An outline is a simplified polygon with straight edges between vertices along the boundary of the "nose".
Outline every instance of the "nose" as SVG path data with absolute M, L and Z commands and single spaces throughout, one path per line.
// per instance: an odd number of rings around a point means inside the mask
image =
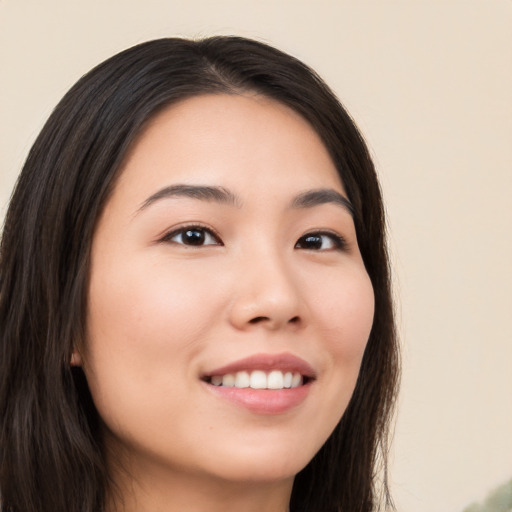
M 236 276 L 235 292 L 231 301 L 230 316 L 230 321 L 237 329 L 246 330 L 258 326 L 270 330 L 277 330 L 283 328 L 297 327 L 304 322 L 304 304 L 301 296 L 299 283 L 296 274 L 277 253 L 273 250 L 271 254 L 254 254 L 249 258 L 244 258 L 239 264 Z

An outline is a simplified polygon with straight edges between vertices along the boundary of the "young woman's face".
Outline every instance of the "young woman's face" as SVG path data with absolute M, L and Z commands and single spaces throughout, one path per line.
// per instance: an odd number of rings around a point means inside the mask
M 98 224 L 93 243 L 88 302 L 88 330 L 81 358 L 94 401 L 104 422 L 107 445 L 128 457 L 133 467 L 149 472 L 153 469 L 232 481 L 290 480 L 318 451 L 342 416 L 353 391 L 372 324 L 374 308 L 374 293 L 358 248 L 354 225 L 343 186 L 325 147 L 314 130 L 297 113 L 276 102 L 257 95 L 203 95 L 176 104 L 154 118 L 133 147 Z

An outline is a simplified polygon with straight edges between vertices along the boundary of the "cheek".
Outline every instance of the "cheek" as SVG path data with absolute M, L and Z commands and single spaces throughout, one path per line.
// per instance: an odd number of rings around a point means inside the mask
M 142 404 L 148 401 L 144 394 L 154 396 L 154 389 L 171 389 L 178 390 L 183 383 L 195 378 L 196 367 L 194 361 L 211 339 L 212 331 L 223 316 L 223 306 L 230 296 L 222 280 L 228 270 L 221 271 L 211 262 L 205 262 L 200 265 L 195 262 L 175 260 L 170 264 L 168 259 L 159 255 L 154 258 L 118 258 L 115 262 L 105 259 L 98 265 L 92 266 L 89 293 L 87 327 L 87 340 L 85 350 L 85 369 L 93 397 L 97 402 L 105 401 L 105 409 L 119 401 L 124 403 L 130 395 L 135 403 L 138 396 Z
M 316 308 L 314 314 L 318 320 L 317 327 L 329 358 L 326 364 L 326 369 L 332 380 L 333 386 L 343 392 L 338 394 L 333 393 L 341 403 L 341 410 L 345 407 L 353 391 L 359 372 L 363 355 L 366 347 L 373 323 L 374 311 L 374 296 L 372 284 L 365 270 L 357 269 L 357 271 L 346 273 L 338 279 L 331 279 L 325 291 L 315 300 Z
M 119 350 L 157 350 L 171 347 L 179 351 L 179 346 L 186 346 L 201 336 L 201 331 L 205 323 L 215 314 L 215 306 L 211 296 L 216 288 L 216 282 L 204 278 L 204 269 L 199 272 L 191 273 L 190 266 L 183 264 L 163 265 L 146 261 L 137 266 L 132 260 L 125 270 L 121 264 L 93 273 L 89 293 L 89 333 L 92 343 L 96 335 L 100 335 L 108 344 L 117 345 Z
M 331 279 L 325 292 L 320 294 L 315 302 L 317 306 L 316 315 L 320 320 L 320 324 L 326 338 L 333 344 L 332 348 L 345 354 L 348 358 L 362 356 L 365 347 L 372 327 L 374 314 L 374 296 L 372 284 L 365 270 L 345 274 L 339 279 Z
M 105 265 L 92 268 L 89 290 L 88 327 L 84 369 L 98 412 L 110 429 L 119 434 L 134 431 L 145 432 L 153 427 L 155 438 L 162 434 L 157 427 L 175 414 L 176 409 L 186 410 L 189 405 L 190 396 L 185 393 L 186 384 L 194 380 L 194 359 L 208 341 L 208 335 L 218 313 L 219 297 L 214 297 L 215 283 L 205 279 L 204 273 L 208 270 L 204 265 L 198 275 L 191 273 L 191 268 L 183 264 L 168 265 L 146 260 L 140 264 L 133 258 L 129 264 Z M 157 420 L 152 423 L 147 419 L 156 415 Z

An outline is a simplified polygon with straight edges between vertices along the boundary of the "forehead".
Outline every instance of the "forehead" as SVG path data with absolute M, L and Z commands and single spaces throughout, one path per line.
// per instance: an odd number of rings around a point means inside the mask
M 215 94 L 203 95 L 184 100 L 167 108 L 150 120 L 130 150 L 121 171 L 118 187 L 124 189 L 129 185 L 139 192 L 144 188 L 148 193 L 153 189 L 171 181 L 207 184 L 220 184 L 236 187 L 249 183 L 255 188 L 288 183 L 288 187 L 295 183 L 299 187 L 315 188 L 329 186 L 343 191 L 342 183 L 328 152 L 319 135 L 301 115 L 285 105 L 262 95 L 247 93 L 243 94 Z

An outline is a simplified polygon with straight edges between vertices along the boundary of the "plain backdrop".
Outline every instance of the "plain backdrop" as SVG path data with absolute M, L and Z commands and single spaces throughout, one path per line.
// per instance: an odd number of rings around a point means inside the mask
M 217 34 L 239 34 L 269 42 L 309 63 L 327 80 L 355 118 L 366 137 L 378 167 L 387 206 L 403 354 L 403 378 L 392 458 L 391 481 L 399 512 L 457 512 L 512 476 L 512 0 L 323 0 L 181 0 L 0 0 L 0 220 L 4 214 L 14 182 L 33 140 L 57 101 L 82 74 L 104 59 L 129 46 L 153 38 L 178 35 L 196 37 Z

